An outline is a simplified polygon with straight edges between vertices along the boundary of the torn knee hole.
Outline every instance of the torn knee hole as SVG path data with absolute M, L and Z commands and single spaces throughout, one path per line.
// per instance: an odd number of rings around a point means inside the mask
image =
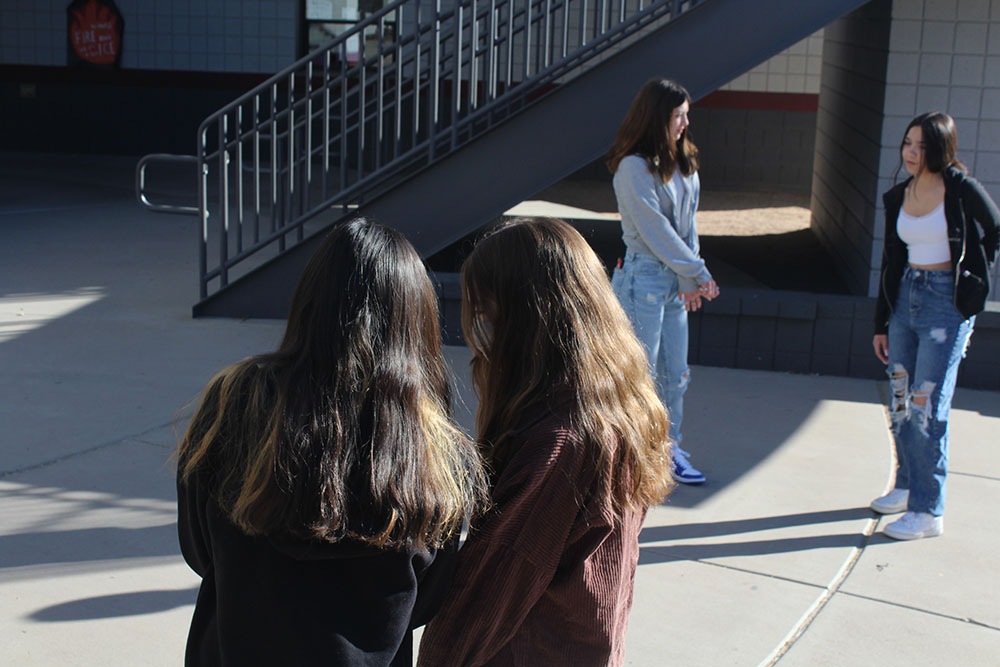
M 918 389 L 914 390 L 911 399 L 913 404 L 922 408 L 926 408 L 933 392 L 937 384 L 926 380 Z
M 690 381 L 690 369 L 684 371 L 680 377 L 679 384 L 678 382 L 680 388 L 686 388 Z
M 895 364 L 893 368 L 888 372 L 892 394 L 892 399 L 890 403 L 890 415 L 894 424 L 902 421 L 907 416 L 908 382 L 908 374 L 905 369 L 901 364 Z

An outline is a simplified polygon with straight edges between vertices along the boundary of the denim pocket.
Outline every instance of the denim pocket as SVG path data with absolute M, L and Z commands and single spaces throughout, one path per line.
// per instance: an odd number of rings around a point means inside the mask
M 638 257 L 632 260 L 632 270 L 635 275 L 640 276 L 656 276 L 661 274 L 664 268 L 664 264 L 653 258 Z
M 940 277 L 934 276 L 929 277 L 926 284 L 928 290 L 937 296 L 946 299 L 950 302 L 954 299 L 954 282 L 950 273 L 949 275 Z

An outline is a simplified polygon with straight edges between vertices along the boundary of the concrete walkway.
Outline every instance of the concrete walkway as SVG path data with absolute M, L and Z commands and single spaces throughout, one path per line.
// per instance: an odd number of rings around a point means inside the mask
M 267 321 L 192 320 L 189 313 L 196 296 L 196 220 L 141 211 L 132 197 L 132 160 L 85 157 L 0 154 L 0 485 L 0 659 L 4 665 L 179 665 L 198 581 L 177 552 L 171 451 L 194 398 L 216 370 L 249 354 L 272 349 L 281 335 L 282 323 Z M 892 542 L 879 532 L 884 523 L 866 505 L 890 483 L 891 449 L 886 429 L 883 385 L 872 381 L 697 367 L 688 396 L 685 446 L 710 480 L 703 487 L 682 487 L 649 514 L 644 532 L 626 657 L 631 665 L 832 665 L 1000 665 L 1000 529 L 992 513 L 1000 504 L 1000 394 L 959 389 L 952 414 L 952 454 L 945 536 L 911 543 Z M 475 402 L 466 378 L 467 349 L 447 349 L 465 398 L 458 415 L 468 425 Z

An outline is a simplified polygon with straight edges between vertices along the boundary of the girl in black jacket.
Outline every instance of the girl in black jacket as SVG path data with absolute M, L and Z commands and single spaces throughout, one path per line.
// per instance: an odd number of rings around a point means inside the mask
M 918 539 L 942 534 L 948 452 L 948 418 L 959 365 L 971 336 L 975 317 L 983 308 L 990 289 L 989 271 L 997 255 L 1000 212 L 981 185 L 969 175 L 957 156 L 957 136 L 953 120 L 946 113 L 932 112 L 919 115 L 908 124 L 901 146 L 901 159 L 911 177 L 884 194 L 886 228 L 873 343 L 876 355 L 888 368 L 892 391 L 890 411 L 898 464 L 894 490 L 872 502 L 873 510 L 885 514 L 906 511 L 901 518 L 885 527 L 885 534 L 897 539 Z
M 202 578 L 186 651 L 186 665 L 412 665 L 411 628 L 426 622 L 450 584 L 450 569 L 439 567 L 465 517 L 485 494 L 485 480 L 475 447 L 448 421 L 449 389 L 441 351 L 436 297 L 422 261 L 399 232 L 358 219 L 336 227 L 325 239 L 304 270 L 292 302 L 285 335 L 277 351 L 239 362 L 213 378 L 178 450 L 179 537 L 184 558 Z

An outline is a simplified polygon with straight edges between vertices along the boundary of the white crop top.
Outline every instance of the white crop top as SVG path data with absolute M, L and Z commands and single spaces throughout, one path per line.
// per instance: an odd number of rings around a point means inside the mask
M 947 223 L 944 213 L 944 206 L 943 202 L 927 215 L 914 217 L 908 214 L 901 208 L 897 219 L 897 233 L 900 239 L 908 245 L 909 263 L 917 265 L 930 265 L 950 261 L 951 257 L 947 231 Z

